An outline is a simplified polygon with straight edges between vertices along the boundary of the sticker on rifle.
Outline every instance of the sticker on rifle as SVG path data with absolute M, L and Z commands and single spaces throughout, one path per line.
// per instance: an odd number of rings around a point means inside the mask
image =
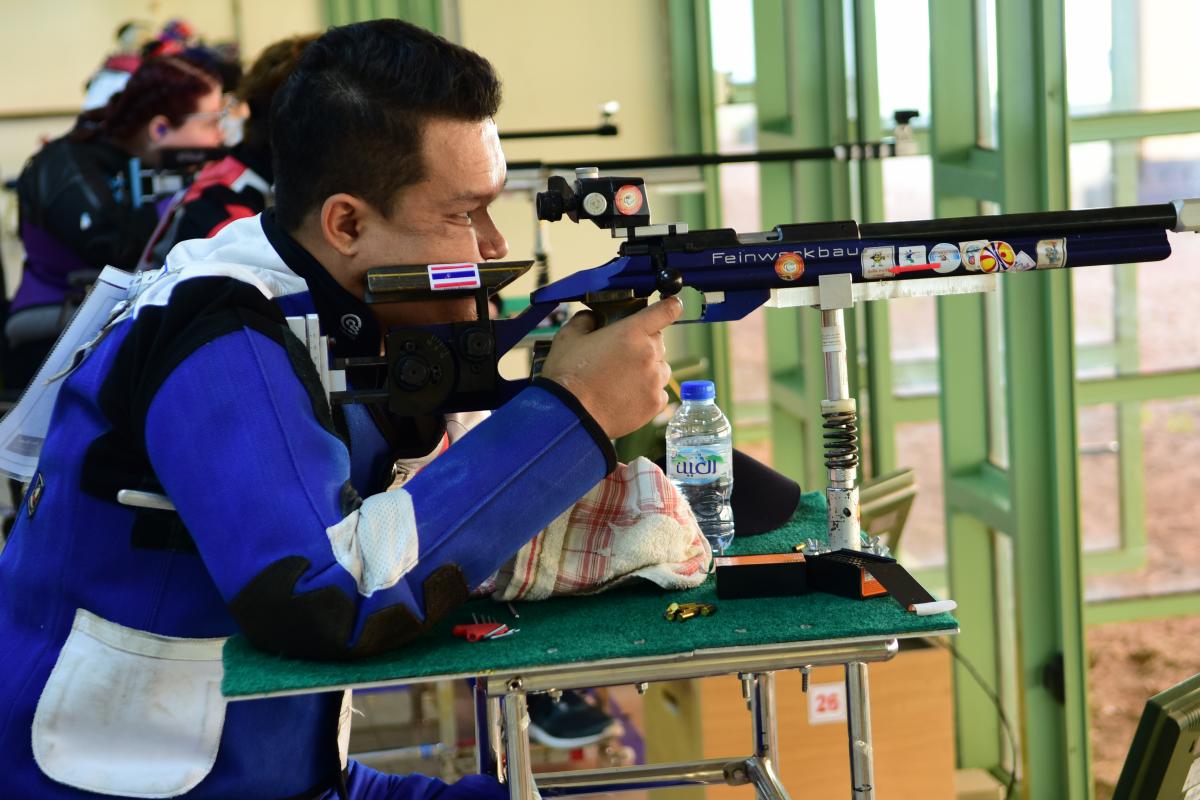
M 794 281 L 803 276 L 805 269 L 805 263 L 802 256 L 798 253 L 792 252 L 787 252 L 779 255 L 776 260 L 774 266 L 777 276 L 784 281 Z
M 982 268 L 980 260 L 983 251 L 990 243 L 986 240 L 972 240 L 958 243 L 961 251 L 963 262 L 969 271 L 974 272 L 980 272 Z
M 983 273 L 1005 272 L 1011 269 L 1015 261 L 1015 253 L 1012 247 L 1007 242 L 999 241 L 991 241 L 980 255 L 980 265 Z
M 879 279 L 891 277 L 891 271 L 895 266 L 895 248 L 891 246 L 864 247 L 861 257 L 861 266 L 864 279 Z
M 618 212 L 624 215 L 634 215 L 641 211 L 644 204 L 644 198 L 641 190 L 637 185 L 629 184 L 620 187 L 615 194 L 614 203 Z
M 1054 269 L 1064 267 L 1066 263 L 1066 240 L 1061 239 L 1039 240 L 1036 246 L 1036 269 Z
M 1034 269 L 1036 265 L 1036 261 L 1023 250 L 1017 253 L 1013 267 L 1013 271 L 1028 271 Z
M 478 289 L 481 285 L 478 267 L 475 263 L 459 263 L 457 264 L 432 264 L 427 266 L 430 289 L 434 291 Z
M 958 247 L 950 243 L 938 243 L 929 251 L 929 263 L 938 265 L 933 270 L 940 274 L 954 273 L 962 263 L 962 256 Z
M 927 256 L 927 248 L 923 245 L 903 245 L 899 247 L 899 262 L 898 266 L 904 267 L 924 265 L 928 263 Z

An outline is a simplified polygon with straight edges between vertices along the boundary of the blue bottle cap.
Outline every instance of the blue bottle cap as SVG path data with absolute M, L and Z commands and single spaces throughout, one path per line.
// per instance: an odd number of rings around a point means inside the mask
M 713 382 L 708 380 L 694 380 L 692 381 L 686 381 L 681 384 L 681 399 L 685 401 L 692 400 L 707 400 L 715 398 L 715 387 Z

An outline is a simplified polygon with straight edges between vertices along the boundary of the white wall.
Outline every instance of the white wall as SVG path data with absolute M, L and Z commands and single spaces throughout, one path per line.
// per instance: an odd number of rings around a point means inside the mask
M 233 0 L 240 10 L 240 40 L 242 54 L 246 64 L 250 65 L 266 46 L 288 36 L 324 31 L 324 24 L 322 8 L 324 4 L 319 0 L 239 0 Z
M 490 59 L 504 82 L 504 101 L 497 119 L 501 131 L 592 126 L 600 121 L 599 106 L 612 99 L 620 102 L 618 137 L 583 137 L 510 141 L 503 144 L 508 161 L 578 159 L 580 167 L 594 159 L 671 153 L 673 138 L 668 74 L 669 34 L 664 0 L 611 0 L 602 4 L 580 0 L 458 0 L 451 5 L 457 9 L 460 42 Z M 616 242 L 592 224 L 577 225 L 565 220 L 550 226 L 552 278 L 557 278 L 581 268 L 603 264 L 616 255 Z M 530 199 L 508 195 L 496 203 L 495 216 L 510 245 L 510 259 L 532 258 L 534 218 Z M 533 287 L 532 273 L 506 290 L 506 294 L 528 293 Z M 651 204 L 656 220 L 671 221 L 658 213 L 669 205 L 652 192 Z

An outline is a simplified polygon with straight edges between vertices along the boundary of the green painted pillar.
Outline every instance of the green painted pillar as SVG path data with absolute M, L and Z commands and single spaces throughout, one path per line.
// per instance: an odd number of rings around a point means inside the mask
M 1010 713 L 1017 721 L 1024 796 L 1031 798 L 1090 798 L 1087 721 L 1072 311 L 1069 275 L 1063 272 L 1003 276 L 997 338 L 985 323 L 986 301 L 974 296 L 939 300 L 944 458 L 947 481 L 947 527 L 951 592 L 960 602 L 960 650 L 996 689 L 1016 688 Z M 978 122 L 988 122 L 988 114 L 975 114 L 987 62 L 976 47 L 974 63 L 957 48 L 932 47 L 935 194 L 939 216 L 979 213 L 982 201 L 996 201 L 1003 212 L 1061 209 L 1067 206 L 1067 118 L 1062 0 L 1005 0 L 996 3 L 995 35 L 998 42 L 998 151 L 981 149 Z M 991 704 L 958 669 L 956 684 L 960 763 L 1003 771 L 1007 765 Z M 979 21 L 971 4 L 955 0 L 931 0 L 931 42 L 973 42 Z
M 707 3 L 690 0 L 668 0 L 668 12 L 670 44 L 671 88 L 675 151 L 684 154 L 717 152 L 716 114 L 712 64 L 710 24 Z M 734 407 L 728 325 L 723 324 L 684 326 L 679 332 L 684 342 L 684 354 L 672 347 L 672 357 L 705 358 L 718 392 L 717 403 L 731 415 Z M 718 171 L 716 167 L 705 167 L 702 171 L 705 187 L 704 194 L 684 196 L 679 201 L 679 219 L 695 229 L 719 226 L 721 217 Z M 698 297 L 694 305 L 689 304 L 686 313 L 690 316 L 699 315 Z
M 754 0 L 759 149 L 815 147 L 848 141 L 845 29 L 841 3 L 834 0 Z M 811 490 L 825 487 L 826 474 L 823 466 L 820 403 L 825 394 L 819 314 L 809 309 L 770 310 L 766 316 L 771 425 L 775 467 Z M 806 161 L 793 164 L 764 164 L 760 166 L 763 227 L 793 222 L 852 218 L 850 171 L 845 162 Z M 857 353 L 856 312 L 846 312 L 847 343 L 851 353 Z M 860 388 L 856 370 L 851 370 L 851 392 L 857 395 Z

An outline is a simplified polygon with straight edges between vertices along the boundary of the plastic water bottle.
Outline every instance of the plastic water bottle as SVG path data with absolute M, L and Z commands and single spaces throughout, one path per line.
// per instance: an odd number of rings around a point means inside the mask
M 666 460 L 668 477 L 687 500 L 702 530 L 715 552 L 724 552 L 733 539 L 735 530 L 730 500 L 733 485 L 732 464 L 732 432 L 730 423 L 714 402 L 715 389 L 712 381 L 685 381 L 681 387 L 682 404 L 668 424 L 666 436 Z

